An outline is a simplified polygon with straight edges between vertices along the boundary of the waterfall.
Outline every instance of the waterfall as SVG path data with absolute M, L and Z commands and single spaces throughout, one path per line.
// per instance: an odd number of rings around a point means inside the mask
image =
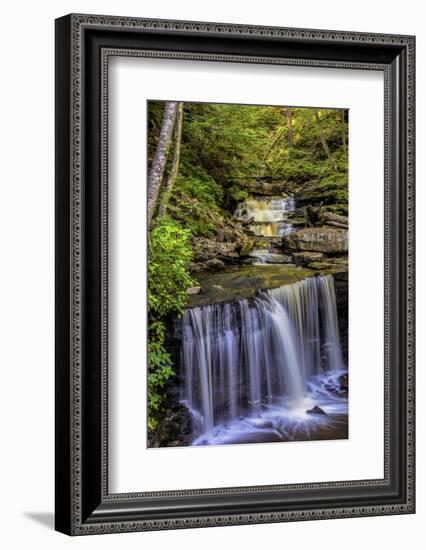
M 295 202 L 294 198 L 271 197 L 273 198 L 253 199 L 254 198 L 247 199 L 243 202 L 238 204 L 234 214 L 235 218 L 241 221 L 251 221 L 251 230 L 258 236 L 263 236 L 270 237 L 288 235 L 292 230 L 292 226 L 287 221 L 287 213 L 295 210 Z
M 185 312 L 183 319 L 182 373 L 182 401 L 193 414 L 194 436 L 210 433 L 215 427 L 244 419 L 259 419 L 268 411 L 298 411 L 304 412 L 311 401 L 313 386 L 317 394 L 319 378 L 322 393 L 325 379 L 329 380 L 342 372 L 343 366 L 339 337 L 333 276 L 328 275 L 306 279 L 299 282 L 261 293 L 254 299 L 189 308 Z

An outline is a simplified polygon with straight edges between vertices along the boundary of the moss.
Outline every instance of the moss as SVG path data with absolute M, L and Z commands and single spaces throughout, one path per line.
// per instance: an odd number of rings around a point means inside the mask
M 188 306 L 198 306 L 212 303 L 229 302 L 229 301 L 254 297 L 259 290 L 265 290 L 279 287 L 283 285 L 293 283 L 316 274 L 313 270 L 300 268 L 293 265 L 281 265 L 252 265 L 228 268 L 218 273 L 208 273 L 206 272 L 197 274 L 198 284 L 202 287 L 202 291 L 199 295 L 189 296 L 188 301 Z

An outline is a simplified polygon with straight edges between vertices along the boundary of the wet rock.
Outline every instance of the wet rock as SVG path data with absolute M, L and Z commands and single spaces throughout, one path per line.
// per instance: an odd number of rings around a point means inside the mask
M 196 262 L 198 263 L 192 263 L 190 266 L 190 270 L 191 274 L 196 274 L 207 270 L 205 263 L 201 262 Z
M 182 446 L 182 443 L 178 440 L 173 440 L 175 441 L 168 442 L 167 445 L 169 447 L 175 447 Z
M 202 237 L 194 237 L 191 241 L 194 263 L 204 262 L 218 257 L 225 259 L 234 260 L 238 255 L 236 252 L 236 243 L 228 242 L 218 242 L 218 241 Z
M 190 413 L 187 408 L 182 405 L 177 405 L 177 406 L 168 411 L 163 419 L 159 423 L 155 432 L 150 438 L 149 443 L 149 447 L 170 447 L 184 446 L 190 443 L 192 431 L 192 422 Z
M 255 241 L 253 238 L 248 238 L 244 239 L 241 239 L 241 241 L 237 243 L 236 248 L 239 253 L 240 256 L 247 256 L 252 251 L 254 247 Z
M 291 255 L 279 254 L 269 254 L 267 258 L 266 259 L 266 263 L 273 264 L 293 264 L 293 259 Z
M 313 261 L 315 262 L 310 262 L 306 265 L 311 269 L 323 271 L 326 270 L 333 269 L 334 266 L 335 265 L 326 261 L 317 261 L 319 262 Z
M 320 406 L 315 405 L 312 409 L 306 411 L 306 414 L 315 415 L 327 415 L 324 410 L 319 407 Z
M 286 249 L 297 251 L 306 251 L 321 252 L 335 254 L 347 253 L 348 249 L 348 231 L 344 229 L 340 229 L 328 227 L 311 227 L 296 231 L 287 236 L 283 237 L 283 243 Z
M 308 266 L 312 262 L 316 262 L 320 260 L 324 257 L 324 253 L 320 252 L 315 252 L 305 251 L 303 252 L 297 252 L 293 253 L 294 263 L 299 266 Z
M 346 271 L 348 264 L 348 256 L 346 255 L 339 255 L 339 256 L 332 257 L 334 256 L 328 256 L 326 259 L 327 263 L 331 264 L 334 266 L 343 268 L 342 271 Z
M 348 292 L 349 288 L 348 281 L 348 275 L 347 268 L 333 275 L 336 294 L 336 301 L 338 320 L 340 340 L 341 344 L 344 362 L 347 366 L 348 362 L 348 333 L 349 329 L 348 322 Z
M 302 227 L 306 227 L 308 222 L 305 208 L 297 208 L 296 210 L 288 213 L 288 217 L 287 218 L 289 223 L 295 228 Z
M 265 252 L 264 254 L 253 254 L 253 258 L 257 258 L 259 260 L 263 263 L 270 264 L 293 264 L 293 259 L 291 255 L 280 254 L 272 253 Z
M 348 229 L 348 219 L 346 216 L 342 216 L 331 214 L 329 214 L 324 220 L 324 224 L 329 226 L 341 228 Z M 332 220 L 329 216 L 333 216 Z
M 265 420 L 262 425 L 261 427 L 264 429 L 272 429 L 274 427 L 273 422 L 269 420 Z
M 206 269 L 210 271 L 219 271 L 223 269 L 224 269 L 225 265 L 223 261 L 217 258 L 213 258 L 206 261 L 205 264 Z
M 343 374 L 339 376 L 339 378 L 340 390 L 346 392 L 348 391 L 348 382 L 349 384 L 348 378 L 348 374 Z
M 188 295 L 193 295 L 198 294 L 201 292 L 202 288 L 200 286 L 196 286 L 194 287 L 188 287 L 186 291 Z
M 282 244 L 282 239 L 281 237 L 279 238 L 264 238 L 266 239 L 265 246 L 263 247 L 268 247 L 282 251 L 282 247 L 283 243 Z
M 188 306 L 192 307 L 215 303 L 220 303 L 254 297 L 260 289 L 265 290 L 296 282 L 315 274 L 317 272 L 289 264 L 272 264 L 268 265 L 244 265 L 228 267 L 222 270 L 214 271 L 203 271 L 196 273 L 195 277 L 202 290 L 198 295 L 188 295 Z
M 282 250 L 282 238 L 261 236 L 256 236 L 254 240 L 254 248 L 259 249 L 266 249 L 270 247 L 278 248 L 278 249 Z

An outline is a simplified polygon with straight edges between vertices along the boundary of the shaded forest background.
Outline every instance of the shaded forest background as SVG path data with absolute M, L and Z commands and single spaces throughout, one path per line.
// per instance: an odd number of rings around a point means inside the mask
M 347 110 L 169 102 L 148 102 L 148 207 L 149 241 L 148 282 L 149 297 L 148 386 L 148 430 L 153 433 L 167 406 L 163 390 L 174 373 L 173 361 L 166 344 L 166 327 L 171 318 L 179 318 L 187 304 L 188 290 L 197 284 L 196 277 L 199 270 L 220 268 L 220 260 L 210 257 L 229 243 L 235 245 L 241 258 L 256 243 L 247 238 L 247 230 L 232 217 L 237 204 L 247 198 L 259 196 L 294 196 L 299 207 L 305 208 L 303 215 L 308 216 L 310 210 L 339 216 L 348 214 L 348 114 Z

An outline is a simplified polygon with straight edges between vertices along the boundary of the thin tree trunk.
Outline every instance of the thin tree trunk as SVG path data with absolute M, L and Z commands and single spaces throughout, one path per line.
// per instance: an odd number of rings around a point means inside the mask
M 294 147 L 294 141 L 292 125 L 292 113 L 290 108 L 284 108 L 284 112 L 286 119 L 287 129 L 287 133 L 288 143 L 290 147 Z
M 286 118 L 287 136 L 288 143 L 290 147 L 294 147 L 294 141 L 292 125 L 292 116 L 290 108 L 284 108 L 283 110 Z M 282 132 L 283 132 L 282 128 L 278 128 L 278 130 L 270 146 L 267 151 L 262 160 L 266 165 L 266 161 L 273 149 L 279 141 L 282 136 Z
M 347 174 L 348 170 L 348 159 L 347 154 L 348 150 L 347 145 L 347 126 L 345 122 L 345 112 L 343 109 L 341 112 L 341 118 L 342 138 L 343 152 L 345 156 L 345 171 Z
M 282 129 L 280 128 L 278 128 L 277 132 L 272 142 L 264 156 L 262 160 L 265 164 L 268 157 L 272 150 L 278 142 L 282 136 Z
M 344 110 L 341 110 L 341 120 L 342 136 L 342 140 L 343 150 L 345 154 L 347 150 L 346 132 L 345 115 L 345 114 Z
M 183 110 L 183 102 L 180 102 L 177 109 L 176 120 L 174 128 L 174 150 L 171 170 L 161 201 L 159 213 L 161 217 L 165 216 L 175 182 L 178 174 L 180 157 L 182 128 Z
M 174 128 L 178 106 L 178 102 L 165 102 L 162 125 L 158 144 L 157 145 L 155 156 L 152 162 L 148 180 L 148 194 L 147 217 L 148 229 L 150 229 L 157 202 L 166 165 Z
M 315 111 L 314 114 L 315 120 L 317 127 L 318 132 L 320 139 L 321 142 L 325 152 L 328 159 L 333 165 L 336 169 L 335 162 L 334 164 L 333 159 L 324 134 L 321 124 L 318 111 Z

